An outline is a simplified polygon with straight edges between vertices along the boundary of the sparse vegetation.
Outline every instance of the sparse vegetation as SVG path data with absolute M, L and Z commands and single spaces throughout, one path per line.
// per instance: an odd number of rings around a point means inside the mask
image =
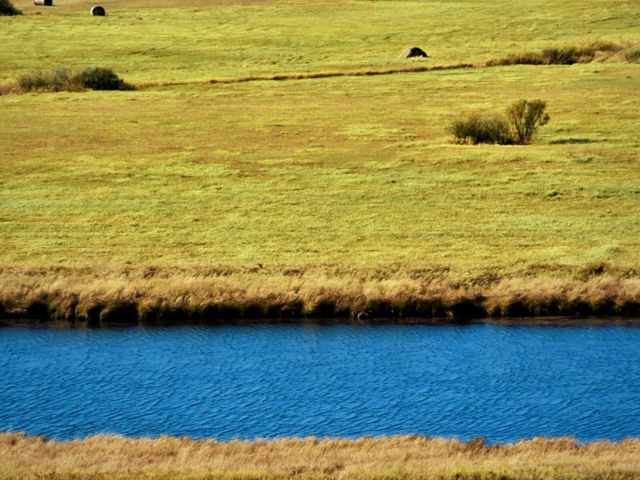
M 14 7 L 10 0 L 0 0 L 0 16 L 5 15 L 9 16 L 14 15 L 18 15 L 22 14 L 22 12 Z
M 18 86 L 24 91 L 49 91 L 53 92 L 64 91 L 78 91 L 86 88 L 96 90 L 131 90 L 134 88 L 122 80 L 111 69 L 99 67 L 85 69 L 75 73 L 71 73 L 67 68 L 60 66 L 56 66 L 50 72 L 42 71 L 35 71 L 24 74 L 18 78 Z
M 447 130 L 454 136 L 455 143 L 476 145 L 482 143 L 507 145 L 509 144 L 524 145 L 532 142 L 539 128 L 549 122 L 549 115 L 545 113 L 546 107 L 546 102 L 539 100 L 528 101 L 522 100 L 512 104 L 506 111 L 506 115 L 502 115 L 473 112 L 465 117 L 454 120 Z
M 616 442 L 579 443 L 571 438 L 536 438 L 511 444 L 489 445 L 480 437 L 467 442 L 449 439 L 408 436 L 350 439 L 318 439 L 314 438 L 224 442 L 167 437 L 134 439 L 115 436 L 98 436 L 72 441 L 57 441 L 11 433 L 1 433 L 0 438 L 0 477 L 4 480 L 33 480 L 52 477 L 57 480 L 108 479 L 132 480 L 141 478 L 160 480 L 212 479 L 245 480 L 281 480 L 291 478 L 303 480 L 363 479 L 412 480 L 434 479 L 443 480 L 567 480 L 633 480 L 640 476 L 637 454 L 640 447 L 640 440 L 632 439 Z

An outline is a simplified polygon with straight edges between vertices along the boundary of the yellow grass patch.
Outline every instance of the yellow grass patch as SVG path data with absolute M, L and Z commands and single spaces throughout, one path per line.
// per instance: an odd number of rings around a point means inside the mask
M 438 438 L 412 436 L 348 439 L 320 439 L 316 438 L 218 442 L 214 440 L 196 440 L 168 437 L 131 439 L 117 436 L 98 436 L 72 441 L 46 441 L 41 438 L 3 432 L 0 436 L 0 477 L 7 480 L 53 478 L 61 480 L 72 479 L 214 479 L 282 479 L 287 478 L 310 479 L 465 479 L 485 480 L 510 479 L 514 480 L 555 479 L 635 479 L 640 475 L 640 441 L 635 438 L 613 443 L 603 441 L 581 444 L 570 438 L 537 438 L 504 445 L 486 445 L 481 438 L 468 442 Z

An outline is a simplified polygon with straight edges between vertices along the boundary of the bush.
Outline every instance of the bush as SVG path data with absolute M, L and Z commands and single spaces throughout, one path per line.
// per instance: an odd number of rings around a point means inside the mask
M 448 132 L 454 136 L 454 142 L 461 144 L 476 144 L 483 143 L 507 145 L 512 143 L 521 145 L 531 143 L 537 133 L 538 129 L 549 121 L 549 116 L 545 113 L 546 102 L 539 100 L 528 101 L 522 100 L 511 105 L 506 111 L 505 115 L 489 114 L 478 112 L 474 112 L 460 119 L 454 120 L 448 128 Z
M 69 72 L 65 67 L 56 66 L 51 72 L 35 71 L 22 75 L 18 80 L 18 84 L 23 90 L 28 91 L 44 90 L 49 91 L 78 90 L 82 87 L 77 80 Z
M 22 12 L 14 7 L 10 0 L 0 0 L 0 15 L 18 15 L 22 14 Z
M 473 112 L 465 118 L 456 120 L 449 126 L 449 132 L 456 138 L 456 143 L 465 144 L 477 144 L 481 143 L 500 144 L 506 144 L 510 143 L 510 135 L 509 126 L 505 119 L 499 115 L 493 115 L 477 112 Z
M 522 100 L 513 104 L 507 109 L 506 114 L 512 130 L 512 135 L 513 143 L 518 144 L 529 144 L 534 138 L 540 126 L 545 125 L 549 120 L 549 115 L 545 113 L 546 106 L 546 102 L 539 100 L 530 101 Z
M 18 84 L 23 91 L 36 91 L 40 90 L 49 91 L 77 91 L 86 88 L 97 90 L 132 90 L 134 87 L 126 83 L 121 79 L 110 69 L 97 67 L 95 68 L 88 68 L 72 75 L 66 68 L 58 66 L 54 68 L 51 72 L 37 71 L 22 75 L 18 80 Z
M 79 73 L 80 82 L 85 88 L 89 88 L 95 90 L 130 90 L 134 88 L 122 80 L 111 69 L 99 67 L 85 69 Z

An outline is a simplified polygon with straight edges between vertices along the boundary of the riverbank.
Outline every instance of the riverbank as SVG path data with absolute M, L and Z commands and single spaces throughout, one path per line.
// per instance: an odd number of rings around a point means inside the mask
M 132 439 L 118 436 L 98 436 L 72 441 L 57 441 L 16 433 L 1 433 L 0 438 L 0 477 L 6 480 L 21 479 L 128 479 L 281 479 L 433 479 L 482 480 L 587 479 L 628 480 L 640 477 L 640 439 L 628 439 L 618 442 L 599 441 L 581 444 L 570 438 L 536 438 L 511 444 L 487 445 L 481 438 L 466 442 L 450 439 L 404 436 L 350 439 L 320 439 L 312 438 L 222 442 L 169 437 Z
M 131 267 L 22 269 L 2 268 L 0 284 L 0 324 L 13 325 L 31 322 L 73 327 L 93 327 L 119 325 L 221 324 L 255 322 L 309 321 L 313 322 L 334 321 L 373 323 L 436 323 L 487 318 L 498 319 L 516 319 L 526 317 L 564 317 L 581 318 L 592 316 L 640 317 L 640 280 L 633 272 L 609 271 L 604 264 L 560 272 L 502 275 L 482 270 L 473 275 L 462 275 L 434 267 L 410 269 L 396 265 L 348 271 L 328 266 L 260 266 L 250 268 L 223 266 L 204 268 Z

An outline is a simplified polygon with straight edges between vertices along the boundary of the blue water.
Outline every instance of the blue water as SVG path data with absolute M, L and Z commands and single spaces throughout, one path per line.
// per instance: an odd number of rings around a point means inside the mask
M 510 327 L 491 325 L 447 326 L 288 326 L 141 328 L 109 330 L 0 329 L 0 429 L 67 439 L 101 433 L 115 433 L 133 436 L 183 435 L 221 439 L 294 436 L 372 436 L 408 433 L 469 439 L 479 435 L 494 443 L 533 437 L 573 435 L 580 440 L 615 439 L 640 435 L 640 329 L 617 327 Z

